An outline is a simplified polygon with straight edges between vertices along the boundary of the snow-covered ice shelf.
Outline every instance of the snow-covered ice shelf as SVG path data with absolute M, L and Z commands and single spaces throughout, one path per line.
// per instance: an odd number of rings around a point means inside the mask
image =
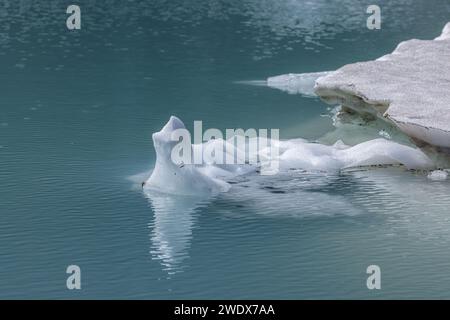
M 341 104 L 345 108 L 353 109 L 358 112 L 372 114 L 391 121 L 401 130 L 417 142 L 425 142 L 437 147 L 450 148 L 450 23 L 448 23 L 439 37 L 433 40 L 411 40 L 400 43 L 392 53 L 373 61 L 355 63 L 347 65 L 323 77 L 317 79 L 314 92 L 325 101 L 332 104 Z

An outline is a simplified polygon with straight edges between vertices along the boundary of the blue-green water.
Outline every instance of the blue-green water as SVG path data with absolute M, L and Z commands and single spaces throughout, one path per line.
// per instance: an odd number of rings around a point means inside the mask
M 203 1 L 78 1 L 82 14 L 82 30 L 68 31 L 65 24 L 68 1 L 2 1 L 0 29 L 0 298 L 313 298 L 449 298 L 450 283 L 450 183 L 429 181 L 424 174 L 393 168 L 351 171 L 334 174 L 299 172 L 296 176 L 263 177 L 238 183 L 228 192 L 207 200 L 161 196 L 150 199 L 140 190 L 138 181 L 129 177 L 151 170 L 155 159 L 151 137 L 174 114 L 192 128 L 193 120 L 202 120 L 206 128 L 280 128 L 281 138 L 303 137 L 315 141 L 334 128 L 326 105 L 319 100 L 285 93 L 267 87 L 242 85 L 240 81 L 265 79 L 278 74 L 332 70 L 350 62 L 373 59 L 392 51 L 399 42 L 412 38 L 432 39 L 438 35 L 450 16 L 450 3 L 446 0 L 424 1 L 375 1 L 382 7 L 382 30 L 372 32 L 366 28 L 366 7 L 374 1 L 279 1 L 275 0 Z M 382 289 L 371 291 L 366 288 L 366 268 L 375 263 L 382 269 Z M 82 271 L 82 290 L 66 289 L 66 266 L 78 264 Z

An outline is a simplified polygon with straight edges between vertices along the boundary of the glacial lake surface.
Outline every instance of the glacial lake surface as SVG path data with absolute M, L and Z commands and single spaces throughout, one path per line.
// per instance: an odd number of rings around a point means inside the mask
M 413 38 L 434 39 L 450 18 L 449 0 L 377 1 L 382 10 L 382 30 L 367 30 L 367 6 L 373 3 L 356 0 L 324 1 L 237 0 L 78 1 L 82 19 L 81 30 L 66 29 L 66 5 L 58 1 L 4 1 L 0 13 L 0 298 L 112 299 L 326 299 L 450 298 L 450 179 L 432 182 L 425 173 L 409 171 L 401 167 L 363 168 L 333 172 L 299 172 L 273 177 L 241 177 L 228 192 L 209 198 L 181 197 L 144 194 L 140 184 L 154 166 L 155 155 L 150 134 L 160 130 L 172 114 L 178 116 L 192 130 L 194 120 L 202 120 L 204 128 L 278 128 L 282 139 L 298 138 L 333 143 L 341 137 L 347 144 L 379 137 L 378 131 L 356 126 L 342 136 L 333 125 L 333 109 L 317 98 L 291 94 L 256 84 L 273 75 L 334 70 L 345 64 L 375 59 L 394 50 L 399 42 Z M 81 290 L 66 289 L 66 267 L 77 264 L 81 269 Z M 381 290 L 367 290 L 367 266 L 378 265 L 381 269 Z

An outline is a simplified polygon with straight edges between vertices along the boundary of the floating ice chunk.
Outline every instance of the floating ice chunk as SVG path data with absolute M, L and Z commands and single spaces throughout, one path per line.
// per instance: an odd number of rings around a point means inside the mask
M 317 79 L 327 75 L 331 72 L 324 71 L 326 72 L 305 73 L 299 74 L 293 74 L 293 73 L 270 77 L 267 80 L 267 85 L 272 88 L 278 89 L 286 92 L 290 94 L 301 94 L 307 96 L 315 96 L 314 90 L 314 86 Z
M 382 165 L 401 164 L 410 169 L 425 169 L 433 167 L 433 163 L 422 151 L 381 138 L 361 143 L 353 147 L 339 152 L 339 157 L 345 164 L 345 168 L 357 167 L 361 166 Z
M 436 181 L 441 181 L 446 180 L 448 176 L 448 172 L 443 170 L 435 170 L 431 172 L 427 175 L 428 179 Z
M 154 133 L 152 137 L 156 154 L 156 160 L 155 167 L 150 177 L 145 184 L 145 188 L 168 193 L 184 195 L 195 195 L 205 193 L 214 193 L 227 191 L 229 186 L 226 182 L 218 179 L 201 171 L 197 166 L 189 164 L 181 167 L 173 162 L 171 158 L 171 153 L 173 148 L 178 142 L 172 140 L 171 135 L 176 129 L 184 129 L 185 127 L 182 121 L 176 117 L 172 116 L 166 125 L 158 132 Z
M 283 169 L 299 169 L 329 171 L 355 167 L 379 165 L 390 165 L 401 164 L 410 169 L 425 169 L 433 167 L 433 163 L 422 151 L 390 141 L 380 138 L 358 144 L 352 147 L 345 146 L 341 141 L 332 146 L 328 146 L 315 143 L 306 143 L 302 142 L 286 150 L 280 157 L 280 167 Z
M 351 147 L 340 141 L 330 146 L 317 143 L 310 143 L 303 139 L 293 139 L 284 141 L 268 139 L 267 143 L 276 147 L 280 153 L 274 155 L 265 149 L 258 150 L 256 154 L 248 154 L 249 157 L 263 157 L 279 161 L 279 171 L 287 172 L 291 169 L 301 169 L 311 171 L 334 171 L 347 168 L 377 165 L 391 165 L 400 164 L 410 169 L 428 169 L 434 166 L 433 162 L 420 150 L 380 138 L 361 143 Z M 150 177 L 145 184 L 144 189 L 153 190 L 171 194 L 186 195 L 193 195 L 212 194 L 227 191 L 231 187 L 226 181 L 237 176 L 255 172 L 258 168 L 258 163 L 252 164 L 217 164 L 213 162 L 207 163 L 178 165 L 173 162 L 171 156 L 172 149 L 178 141 L 173 141 L 170 136 L 176 129 L 185 128 L 183 123 L 177 117 L 171 117 L 169 121 L 161 131 L 153 134 L 153 141 L 157 157 L 155 167 Z M 238 156 L 244 146 L 236 145 L 234 151 Z M 217 140 L 203 143 L 206 147 L 211 144 L 221 142 Z M 198 145 L 191 145 L 193 149 L 201 147 Z
M 386 55 L 374 61 L 349 64 L 316 81 L 315 93 L 325 101 L 332 104 L 340 104 L 362 113 L 371 113 L 385 119 L 389 119 L 402 131 L 413 138 L 438 147 L 450 148 L 450 22 L 443 29 L 442 35 L 434 40 L 423 41 L 414 39 L 400 43 L 392 54 Z

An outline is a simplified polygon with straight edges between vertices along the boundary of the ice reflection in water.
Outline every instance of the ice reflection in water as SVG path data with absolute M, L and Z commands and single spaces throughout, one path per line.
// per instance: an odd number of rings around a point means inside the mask
M 160 193 L 146 191 L 145 193 L 148 198 L 154 214 L 154 219 L 149 223 L 151 242 L 151 248 L 150 252 L 153 258 L 159 260 L 163 267 L 169 275 L 179 272 L 183 269 L 184 262 L 189 256 L 189 249 L 192 237 L 192 231 L 196 222 L 196 210 L 201 207 L 207 204 L 208 199 L 203 198 L 179 196 L 167 195 Z
M 363 168 L 331 173 L 321 172 L 292 171 L 281 175 L 269 177 L 255 174 L 238 178 L 234 181 L 230 181 L 233 185 L 230 191 L 214 198 L 202 198 L 175 196 L 155 193 L 147 194 L 154 213 L 154 219 L 149 225 L 151 229 L 151 253 L 154 259 L 159 260 L 169 275 L 179 272 L 189 265 L 186 261 L 189 256 L 190 247 L 198 215 L 205 214 L 230 217 L 251 223 L 256 219 L 273 218 L 308 219 L 335 216 L 350 217 L 377 214 L 373 219 L 386 219 L 386 223 L 393 234 L 406 228 L 408 232 L 415 232 L 416 240 L 443 237 L 450 240 L 447 234 L 450 219 L 445 216 L 450 204 L 450 181 L 431 182 L 424 173 L 409 172 L 402 167 L 383 167 L 381 168 Z
M 309 172 L 298 170 L 274 177 L 255 176 L 244 178 L 233 186 L 233 188 L 219 200 L 243 204 L 253 212 L 273 216 L 287 215 L 292 217 L 305 218 L 341 215 L 350 216 L 383 212 L 388 215 L 413 216 L 430 212 L 443 213 L 447 212 L 450 205 L 450 180 L 435 182 L 428 179 L 426 173 L 409 171 L 401 166 L 384 166 L 379 168 L 359 168 L 337 172 Z

